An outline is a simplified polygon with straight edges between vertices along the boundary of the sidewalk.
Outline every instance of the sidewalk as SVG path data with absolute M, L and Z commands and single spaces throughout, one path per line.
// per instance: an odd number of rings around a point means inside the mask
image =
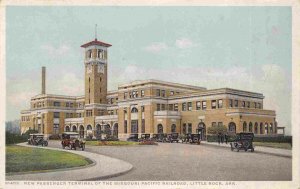
M 88 152 L 84 151 L 66 150 L 48 147 L 40 147 L 28 145 L 25 143 L 21 143 L 20 146 L 38 148 L 68 152 L 84 156 L 84 157 L 88 158 L 94 162 L 92 165 L 83 167 L 67 169 L 62 169 L 54 171 L 24 174 L 6 175 L 6 180 L 18 180 L 45 181 L 49 181 L 53 180 L 58 181 L 67 181 L 90 180 L 97 180 L 104 179 L 120 175 L 129 172 L 133 167 L 131 164 L 121 160 L 113 158 L 98 154 Z
M 255 146 L 254 148 L 254 152 L 258 153 L 262 153 L 272 155 L 284 157 L 292 158 L 292 150 L 283 149 L 275 148 L 266 147 L 260 146 Z M 215 142 L 213 142 L 201 141 L 201 145 L 204 144 L 204 145 L 208 145 L 217 147 L 230 148 L 230 144 L 223 143 L 219 144 Z

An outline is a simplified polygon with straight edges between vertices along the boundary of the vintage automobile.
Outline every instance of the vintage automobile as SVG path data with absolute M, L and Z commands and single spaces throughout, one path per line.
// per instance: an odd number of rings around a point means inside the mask
M 127 141 L 131 141 L 138 142 L 139 141 L 138 136 L 138 134 L 136 133 L 132 134 L 131 133 L 127 139 Z
M 254 148 L 253 143 L 254 135 L 253 133 L 249 133 L 243 132 L 241 133 L 237 133 L 233 142 L 230 142 L 231 148 L 231 149 L 233 152 L 235 148 L 237 151 L 238 152 L 243 149 L 243 150 L 248 151 L 250 148 L 251 152 L 254 152 Z
M 193 143 L 197 143 L 199 146 L 201 142 L 200 134 L 190 134 L 189 142 L 192 144 Z
M 139 138 L 139 142 L 140 141 L 150 140 L 150 134 L 141 134 L 141 138 Z
M 165 133 L 160 133 L 158 134 L 157 135 L 157 142 L 166 142 L 167 140 L 167 134 Z
M 150 139 L 150 140 L 155 141 L 157 141 L 158 137 L 158 134 L 153 134 L 151 138 Z
M 182 143 L 186 143 L 190 141 L 191 134 L 188 133 L 188 134 L 183 135 L 181 139 L 182 141 Z
M 172 144 L 174 141 L 178 143 L 179 139 L 179 134 L 177 133 L 171 133 L 171 135 L 169 139 L 169 140 Z
M 66 147 L 70 147 L 68 148 L 76 150 L 76 148 L 81 148 L 82 152 L 85 148 L 85 141 L 79 138 L 79 134 L 75 132 L 64 132 L 62 135 L 62 139 L 61 143 L 63 150 Z
M 44 134 L 36 133 L 32 134 L 29 135 L 28 144 L 33 145 L 37 145 L 48 146 L 48 143 L 47 139 L 44 138 Z

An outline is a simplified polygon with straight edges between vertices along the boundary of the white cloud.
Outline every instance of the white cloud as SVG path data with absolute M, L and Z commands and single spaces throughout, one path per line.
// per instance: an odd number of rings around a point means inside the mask
M 145 47 L 145 50 L 149 52 L 157 53 L 163 50 L 167 50 L 168 48 L 168 47 L 165 43 L 161 42 L 156 42 L 149 45 L 150 46 Z
M 83 95 L 84 87 L 84 79 L 77 75 L 73 73 L 65 73 L 61 75 L 63 76 L 55 79 L 49 79 L 49 85 L 47 88 L 54 94 L 60 94 L 74 96 Z
M 58 57 L 59 57 L 63 56 L 67 54 L 71 51 L 71 47 L 67 44 L 61 44 L 57 47 L 56 47 L 51 44 L 44 44 L 46 45 L 42 45 L 41 48 L 44 51 L 51 57 L 53 58 Z
M 197 45 L 193 43 L 190 39 L 186 38 L 180 38 L 182 39 L 177 39 L 175 42 L 176 47 L 183 49 L 193 47 Z

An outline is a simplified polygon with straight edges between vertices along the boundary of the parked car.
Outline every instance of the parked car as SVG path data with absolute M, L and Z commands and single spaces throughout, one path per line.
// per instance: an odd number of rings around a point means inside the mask
M 150 139 L 150 140 L 155 141 L 157 141 L 158 137 L 158 134 L 153 134 L 151 138 Z
M 240 133 L 237 133 L 233 142 L 230 142 L 232 152 L 235 148 L 239 153 L 239 150 L 243 149 L 247 152 L 249 148 L 252 151 L 250 152 L 254 152 L 254 148 L 253 143 L 254 135 L 253 133 L 249 133 L 244 132 Z
M 128 138 L 127 137 L 127 141 L 131 141 L 138 142 L 139 141 L 138 136 L 138 134 L 136 133 L 134 134 L 130 134 Z
M 66 147 L 70 147 L 68 148 L 76 150 L 76 148 L 81 148 L 82 152 L 85 148 L 85 141 L 79 138 L 79 134 L 75 132 L 64 132 L 62 135 L 62 140 L 61 142 L 63 150 Z
M 193 143 L 197 143 L 199 146 L 201 142 L 200 134 L 190 134 L 189 142 L 192 144 Z
M 150 134 L 141 134 L 141 138 L 138 140 L 141 141 L 150 140 Z
M 190 141 L 190 137 L 192 137 L 190 135 L 192 134 L 187 133 L 189 134 L 182 135 L 181 139 L 182 141 L 182 143 L 186 143 Z
M 174 141 L 178 143 L 179 139 L 179 134 L 177 133 L 171 133 L 169 140 L 172 144 Z
M 44 134 L 36 133 L 32 134 L 29 135 L 28 144 L 33 145 L 37 145 L 48 146 L 48 141 L 49 140 L 45 139 Z
M 158 134 L 157 135 L 157 142 L 166 142 L 167 140 L 167 134 L 165 133 L 160 133 Z

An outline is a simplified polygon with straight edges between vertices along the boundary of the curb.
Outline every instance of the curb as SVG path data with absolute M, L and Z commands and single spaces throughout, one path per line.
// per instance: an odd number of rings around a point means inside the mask
M 267 152 L 259 150 L 257 150 L 253 151 L 259 153 L 264 154 L 271 155 L 275 156 L 288 158 L 292 158 L 292 155 L 279 154 L 277 153 Z M 231 149 L 230 148 L 229 146 L 225 146 L 217 145 L 209 143 L 202 143 L 200 144 L 213 147 L 220 148 L 227 148 Z

